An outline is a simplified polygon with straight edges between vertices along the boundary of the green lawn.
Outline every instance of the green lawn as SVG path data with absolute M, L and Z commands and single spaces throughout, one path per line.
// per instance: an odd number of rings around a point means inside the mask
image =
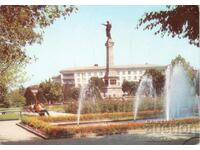
M 61 112 L 65 112 L 64 107 L 64 105 L 47 105 L 46 107 L 48 111 L 52 111 Z
M 1 113 L 0 117 L 0 121 L 5 120 L 15 120 L 20 119 L 20 114 L 18 113 L 9 113 L 2 115 Z
M 19 119 L 20 118 L 20 114 L 21 108 L 0 108 L 0 121 L 5 120 L 10 120 Z M 5 112 L 5 114 L 2 114 L 2 112 Z

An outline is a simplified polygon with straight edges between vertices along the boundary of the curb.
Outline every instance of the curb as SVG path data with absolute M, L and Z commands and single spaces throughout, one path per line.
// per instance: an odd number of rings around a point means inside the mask
M 47 135 L 43 134 L 42 133 L 37 131 L 32 128 L 27 126 L 22 123 L 17 123 L 16 125 L 23 128 L 24 129 L 42 138 L 48 140 L 46 139 L 50 139 L 51 138 Z

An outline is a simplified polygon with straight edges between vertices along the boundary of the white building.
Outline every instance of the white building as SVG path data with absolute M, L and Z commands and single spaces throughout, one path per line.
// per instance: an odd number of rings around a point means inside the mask
M 64 84 L 71 84 L 75 86 L 75 87 L 79 87 L 82 85 L 87 84 L 89 80 L 91 77 L 95 77 L 104 78 L 106 70 L 106 67 L 104 66 L 98 66 L 96 63 L 96 65 L 88 67 L 79 67 L 67 68 L 63 70 L 60 71 L 60 75 L 57 76 L 52 78 L 54 81 L 59 82 L 63 85 Z M 117 80 L 117 86 L 121 86 L 124 80 L 131 81 L 139 81 L 147 69 L 157 69 L 164 70 L 165 68 L 166 67 L 161 65 L 145 64 L 141 64 L 137 65 L 117 65 L 112 67 L 117 73 L 118 78 L 119 76 L 119 80 Z

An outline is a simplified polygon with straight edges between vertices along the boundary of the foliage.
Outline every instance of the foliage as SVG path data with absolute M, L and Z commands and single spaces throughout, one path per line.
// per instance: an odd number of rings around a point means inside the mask
M 5 85 L 1 84 L 0 85 L 0 103 L 6 103 L 5 98 L 6 100 L 5 96 L 6 98 L 7 91 L 7 87 Z M 8 104 L 7 106 L 9 106 Z
M 62 86 L 64 87 L 63 88 L 64 100 L 68 99 L 68 100 L 72 99 L 73 100 L 78 100 L 79 96 L 80 90 L 79 88 L 75 88 L 75 87 L 71 85 L 66 84 Z
M 97 77 L 91 77 L 87 86 L 89 87 L 87 87 L 87 91 L 86 95 L 87 99 L 102 99 L 101 92 L 103 92 L 104 88 L 104 83 L 102 79 Z
M 17 86 L 17 84 L 21 84 L 25 80 L 25 76 L 23 70 L 26 64 L 29 63 L 31 58 L 27 55 L 25 47 L 34 43 L 42 43 L 42 36 L 44 32 L 44 28 L 54 23 L 57 18 L 68 16 L 73 12 L 78 9 L 73 6 L 56 6 L 50 5 L 52 6 L 32 5 L 0 5 L 0 42 L 1 40 L 0 47 L 0 77 L 1 75 L 0 82 L 0 102 L 7 103 L 7 104 L 10 102 L 5 101 L 5 97 L 7 90 Z
M 155 34 L 159 34 L 160 32 L 162 36 L 166 35 L 167 33 L 168 37 L 170 35 L 173 37 L 178 36 L 178 38 L 188 38 L 190 44 L 191 44 L 195 45 L 199 47 L 199 10 L 197 5 L 179 5 L 175 6 L 167 6 L 167 10 L 162 10 L 158 12 L 153 12 L 145 13 L 145 16 L 139 20 L 138 28 L 140 25 L 147 23 L 147 24 L 144 28 L 144 30 L 149 30 L 156 29 Z
M 6 98 L 10 103 L 11 106 L 16 107 L 23 107 L 25 105 L 26 101 L 25 97 L 21 94 L 19 90 L 13 90 L 15 91 L 11 91 L 7 94 Z
M 138 87 L 138 82 L 130 81 L 128 81 L 124 80 L 122 86 L 122 90 L 125 94 L 125 92 L 129 94 L 127 95 L 135 95 L 136 92 Z
M 45 81 L 41 83 L 40 83 L 39 87 L 42 92 L 44 96 L 47 100 L 52 102 L 59 101 L 61 100 L 62 96 L 62 88 L 60 84 L 51 80 L 52 79 L 50 79 Z
M 150 75 L 152 78 L 153 83 L 153 87 L 156 89 L 156 93 L 157 95 L 161 95 L 161 94 L 163 91 L 165 83 L 165 77 L 164 72 L 161 71 L 156 69 L 149 69 L 148 71 L 147 69 L 144 75 Z
M 36 96 L 37 100 L 42 103 L 47 103 L 47 101 L 41 88 L 39 88 L 37 93 Z
M 118 120 L 122 120 L 133 119 L 133 112 L 114 112 L 112 113 L 97 113 L 85 114 L 81 114 L 80 119 L 81 121 L 98 120 L 113 120 L 117 121 Z M 77 115 L 70 115 L 68 116 L 55 116 L 45 117 L 47 116 L 38 117 L 39 120 L 42 120 L 46 122 L 61 122 L 72 121 L 76 121 L 77 119 Z M 160 117 L 162 113 L 161 112 L 160 110 L 149 110 L 145 111 L 139 111 L 139 113 L 138 114 L 140 119 L 156 117 Z
M 192 66 L 190 66 L 189 62 L 185 62 L 187 61 L 180 55 L 179 55 L 177 56 L 175 57 L 177 58 L 172 59 L 171 63 L 172 65 L 173 66 L 180 63 L 181 64 L 182 64 L 184 68 L 187 72 L 187 73 L 191 80 L 193 80 L 193 79 L 195 75 L 195 74 L 194 70 Z
M 4 73 L 1 73 L 0 84 L 0 103 L 3 103 L 7 105 L 8 106 L 9 106 L 9 102 L 7 101 L 6 96 L 7 95 L 9 90 L 12 89 L 16 88 L 22 83 L 26 80 L 26 74 L 22 71 L 23 67 L 19 65 L 12 65 L 14 66 L 10 66 L 6 71 L 5 69 Z
M 36 104 L 34 103 L 36 103 L 36 99 L 30 87 L 28 87 L 25 91 L 24 96 L 26 99 L 26 105 Z
M 103 90 L 104 86 L 105 86 L 102 78 L 95 77 L 91 77 L 89 81 L 89 82 L 92 86 L 96 87 L 97 90 L 103 92 Z
M 0 38 L 1 42 L 0 47 L 0 73 L 4 72 L 10 65 L 15 64 L 26 63 L 30 60 L 25 51 L 25 46 L 30 45 L 34 43 L 41 43 L 42 39 L 42 33 L 44 32 L 44 28 L 54 23 L 54 21 L 62 16 L 67 16 L 78 9 L 73 6 L 56 6 L 50 5 L 52 6 L 38 5 L 0 5 L 0 31 L 1 35 Z
M 52 125 L 35 117 L 23 117 L 22 119 L 22 123 L 42 132 L 42 133 L 54 138 L 65 137 L 72 137 L 78 134 L 82 136 L 84 136 L 91 133 L 98 135 L 108 135 L 113 134 L 126 133 L 130 130 L 141 129 L 146 129 L 144 130 L 154 127 L 154 128 L 161 127 L 170 127 L 174 126 L 175 127 L 179 126 L 178 127 L 190 124 L 193 125 L 198 125 L 199 123 L 199 118 L 192 118 L 184 119 L 169 121 L 146 122 L 131 122 L 120 124 L 122 123 L 102 124 L 97 125 L 89 126 L 91 125 L 83 126 L 68 126 L 70 127 L 64 126 L 60 126 Z
M 130 112 L 133 110 L 133 106 L 135 98 L 134 99 L 133 97 L 128 100 L 120 100 L 116 99 L 104 100 L 97 100 L 94 102 L 93 102 L 90 100 L 86 100 L 82 102 L 82 105 L 81 114 L 93 113 L 97 113 L 114 112 Z M 152 110 L 157 109 L 162 110 L 163 108 L 163 98 L 156 98 L 158 99 L 150 98 L 143 98 L 139 109 L 141 111 L 148 110 Z M 77 112 L 78 106 L 78 102 L 76 101 L 69 101 L 64 105 L 64 109 L 66 113 L 72 113 L 76 114 Z

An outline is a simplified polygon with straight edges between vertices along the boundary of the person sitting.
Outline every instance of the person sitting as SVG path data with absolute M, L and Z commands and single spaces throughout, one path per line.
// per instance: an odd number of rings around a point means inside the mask
M 40 116 L 44 115 L 46 112 L 48 116 L 50 116 L 49 112 L 44 108 L 42 103 L 36 103 L 35 107 L 35 111 L 40 114 Z
M 34 107 L 34 105 L 32 104 L 28 106 L 23 107 L 25 108 L 23 109 L 27 112 L 35 112 Z

